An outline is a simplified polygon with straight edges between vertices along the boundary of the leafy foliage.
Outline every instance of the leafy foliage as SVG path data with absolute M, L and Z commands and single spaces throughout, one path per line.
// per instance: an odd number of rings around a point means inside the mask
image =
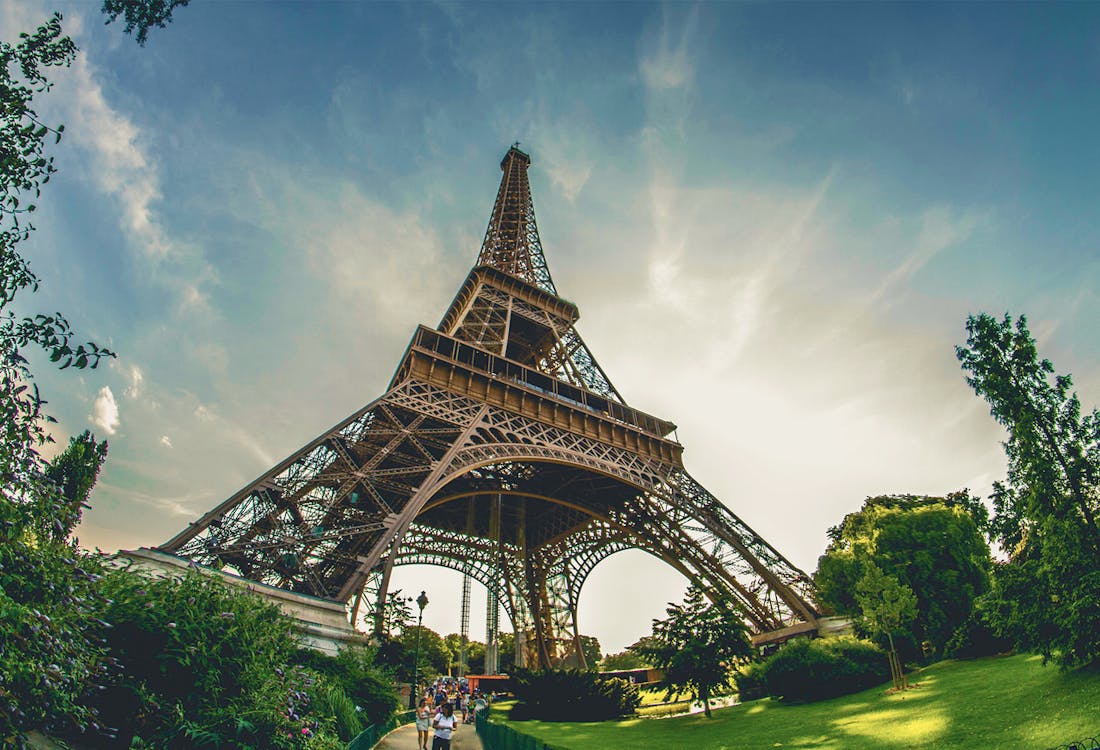
M 764 676 L 764 663 L 758 661 L 741 664 L 733 674 L 734 681 L 738 694 L 739 701 L 743 703 L 747 701 L 755 700 L 769 696 L 767 683 Z
M 995 484 L 992 531 L 1011 559 L 997 569 L 986 610 L 997 633 L 1010 637 L 1022 648 L 1035 650 L 1067 667 L 1100 661 L 1100 539 L 1095 518 L 1100 508 L 1100 412 L 1083 413 L 1069 375 L 1056 375 L 1050 360 L 1040 359 L 1025 317 L 997 319 L 984 313 L 967 319 L 968 342 L 956 351 L 971 387 L 989 403 L 992 417 L 1009 431 L 1004 445 L 1008 463 L 1007 482 Z
M 405 628 L 396 640 L 403 646 L 408 657 L 398 671 L 407 670 L 411 679 L 412 665 L 416 655 L 418 635 L 419 629 L 419 676 L 423 679 L 446 673 L 451 664 L 456 660 L 457 654 L 453 653 L 440 635 L 430 628 L 414 625 Z
M 98 638 L 88 627 L 99 607 L 94 586 L 101 569 L 97 558 L 85 555 L 68 543 L 46 540 L 39 542 L 26 532 L 14 538 L 0 533 L 0 660 L 0 742 L 19 742 L 23 732 L 39 728 L 62 734 L 77 734 L 98 728 L 95 712 L 82 702 L 87 692 L 105 680 L 107 667 Z
M 819 562 L 815 578 L 820 602 L 838 613 L 858 617 L 864 613 L 856 595 L 857 585 L 873 565 L 912 590 L 917 600 L 917 614 L 911 626 L 893 633 L 909 656 L 915 656 L 921 643 L 927 641 L 934 651 L 940 651 L 970 614 L 976 599 L 989 588 L 990 551 L 982 532 L 988 523 L 984 506 L 964 490 L 942 498 L 905 495 L 868 498 L 860 510 L 846 516 L 839 525 L 829 530 L 830 544 Z
M 988 596 L 979 599 L 971 615 L 956 631 L 944 649 L 945 656 L 949 658 L 970 659 L 1004 654 L 1013 651 L 1013 641 L 998 634 L 989 623 L 989 618 L 985 608 L 990 600 Z M 993 579 L 997 578 L 996 566 Z
M 144 46 L 149 30 L 154 27 L 163 29 L 172 19 L 172 14 L 175 8 L 188 5 L 191 0 L 104 0 L 101 10 L 107 17 L 108 24 L 116 20 L 119 16 L 123 16 L 125 33 L 135 33 L 135 39 L 138 44 Z
M 411 596 L 402 596 L 402 590 L 398 589 L 390 593 L 385 599 L 382 615 L 381 632 L 386 638 L 395 633 L 400 633 L 417 619 L 412 614 L 411 604 L 413 600 Z
M 601 721 L 631 714 L 635 712 L 641 701 L 637 687 L 620 678 L 604 678 L 593 672 L 577 670 L 555 670 L 535 671 L 517 668 L 511 676 L 511 689 L 518 701 L 511 714 L 512 719 L 537 719 L 549 721 Z
M 580 635 L 581 647 L 584 656 L 587 669 L 592 670 L 596 670 L 600 664 L 602 652 L 599 641 L 596 636 Z
M 733 610 L 723 603 L 705 603 L 702 591 L 692 586 L 682 605 L 671 604 L 666 608 L 667 620 L 653 620 L 653 637 L 636 649 L 640 655 L 651 660 L 655 666 L 665 670 L 665 684 L 670 698 L 673 693 L 689 691 L 695 698 L 703 702 L 706 715 L 711 716 L 709 700 L 715 689 L 729 684 L 735 661 L 749 658 L 753 652 L 743 623 Z
M 85 430 L 81 435 L 70 439 L 69 446 L 46 466 L 45 478 L 65 502 L 64 509 L 58 507 L 52 528 L 41 530 L 57 541 L 67 538 L 75 529 L 81 518 L 83 508 L 88 507 L 88 499 L 97 479 L 101 467 L 107 456 L 108 446 L 106 441 L 98 442 L 90 431 Z
M 753 680 L 758 684 L 762 681 L 769 695 L 787 702 L 809 702 L 851 693 L 882 683 L 888 678 L 888 667 L 882 650 L 872 642 L 847 636 L 817 639 L 797 638 L 789 641 L 766 659 L 759 668 L 748 671 L 744 684 L 748 687 Z
M 56 169 L 46 147 L 59 141 L 64 127 L 44 124 L 33 108 L 35 97 L 50 90 L 46 69 L 71 65 L 77 48 L 62 32 L 59 13 L 32 32 L 21 34 L 18 43 L 0 42 L 0 644 L 0 741 L 21 746 L 25 732 L 33 728 L 75 733 L 98 729 L 95 713 L 81 702 L 83 695 L 104 680 L 107 665 L 91 624 L 98 603 L 94 585 L 99 572 L 97 561 L 81 554 L 66 538 L 75 521 L 73 501 L 59 490 L 66 484 L 50 473 L 40 451 L 50 439 L 43 425 L 54 420 L 47 415 L 24 352 L 31 345 L 41 348 L 62 368 L 91 369 L 113 353 L 92 343 L 77 344 L 68 321 L 59 313 L 18 318 L 12 309 L 20 293 L 36 291 L 40 282 L 19 250 L 34 229 L 29 220 L 43 189 Z
M 124 728 L 119 744 L 172 748 L 206 744 L 230 748 L 301 748 L 325 744 L 333 737 L 334 718 L 315 709 L 312 694 L 327 685 L 314 671 L 294 664 L 296 640 L 291 621 L 273 605 L 252 594 L 232 588 L 214 577 L 191 570 L 182 580 L 150 577 L 128 571 L 111 571 L 101 583 L 110 601 L 104 617 L 113 624 L 107 635 L 107 646 L 122 667 L 122 677 L 98 698 L 102 718 Z
M 376 664 L 377 649 L 364 647 L 347 647 L 334 657 L 309 649 L 299 650 L 296 662 L 314 670 L 342 689 L 354 706 L 360 708 L 368 724 L 381 725 L 387 721 L 398 707 L 398 700 L 391 671 Z
M 602 671 L 613 671 L 646 668 L 650 666 L 647 660 L 635 650 L 628 649 L 614 654 L 607 654 L 602 660 L 599 665 Z
M 892 576 L 886 574 L 871 563 L 856 587 L 857 599 L 861 609 L 861 621 L 871 633 L 886 636 L 890 645 L 889 658 L 892 680 L 896 689 L 903 689 L 907 687 L 904 669 L 898 657 L 893 637 L 915 619 L 917 612 L 917 600 L 912 590 Z

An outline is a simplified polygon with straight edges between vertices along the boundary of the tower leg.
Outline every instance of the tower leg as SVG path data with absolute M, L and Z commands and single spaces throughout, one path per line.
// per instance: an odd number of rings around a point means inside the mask
M 499 644 L 499 594 L 500 566 L 499 555 L 501 512 L 501 495 L 496 495 L 490 503 L 490 516 L 489 521 L 490 539 L 494 544 L 497 551 L 494 557 L 494 568 L 493 583 L 489 588 L 487 601 L 486 620 L 486 647 L 485 674 L 497 674 L 499 670 L 498 648 Z
M 468 669 L 468 651 L 470 608 L 471 580 L 470 575 L 463 575 L 463 582 L 460 627 L 460 650 L 457 673 L 459 677 L 464 677 Z

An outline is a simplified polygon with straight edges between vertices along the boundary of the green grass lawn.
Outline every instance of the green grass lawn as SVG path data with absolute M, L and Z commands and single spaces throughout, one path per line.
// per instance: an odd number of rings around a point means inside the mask
M 514 728 L 554 747 L 569 750 L 602 750 L 614 748 L 677 750 L 751 750 L 755 748 L 861 748 L 891 750 L 902 748 L 934 748 L 941 750 L 984 748 L 1038 750 L 1100 733 L 1100 675 L 1098 671 L 1062 673 L 1054 666 L 1042 667 L 1040 657 L 1023 655 L 966 661 L 943 661 L 910 676 L 918 686 L 903 693 L 887 695 L 884 686 L 844 697 L 805 705 L 786 705 L 767 699 L 715 711 L 710 721 L 701 714 L 667 719 L 635 719 L 597 723 L 507 722 Z M 503 722 L 505 711 L 495 711 L 491 719 Z

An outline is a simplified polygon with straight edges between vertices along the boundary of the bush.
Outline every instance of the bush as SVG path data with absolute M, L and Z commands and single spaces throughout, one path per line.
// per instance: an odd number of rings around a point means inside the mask
M 1004 653 L 1013 650 L 1013 639 L 997 635 L 990 626 L 981 612 L 976 609 L 957 630 L 945 648 L 945 656 L 960 659 L 971 659 Z
M 511 678 L 511 688 L 518 701 L 511 711 L 510 718 L 519 720 L 536 719 L 551 721 L 600 721 L 633 714 L 642 701 L 636 686 L 620 678 L 603 678 L 596 673 L 577 670 L 556 670 L 536 671 L 516 669 Z
M 365 715 L 357 711 L 354 703 L 341 686 L 331 684 L 323 687 L 317 691 L 315 706 L 319 712 L 334 716 L 337 733 L 341 741 L 348 742 L 352 740 L 366 728 L 364 721 Z
M 196 571 L 190 571 L 183 580 L 155 578 L 127 571 L 113 571 L 102 579 L 102 589 L 111 601 L 103 617 L 115 626 L 107 631 L 107 646 L 121 668 L 122 677 L 98 699 L 103 718 L 127 729 L 117 739 L 116 747 L 190 748 L 205 745 L 234 749 L 338 747 L 334 717 L 319 710 L 312 697 L 325 687 L 323 678 L 307 668 L 292 666 L 298 642 L 291 621 L 269 602 Z
M 733 675 L 740 702 L 760 699 L 769 695 L 764 675 L 764 665 L 760 662 L 753 662 L 740 666 Z
M 399 706 L 393 675 L 388 669 L 378 666 L 375 661 L 377 651 L 373 648 L 349 647 L 342 650 L 335 657 L 308 649 L 298 651 L 297 662 L 325 676 L 328 681 L 340 687 L 352 703 L 354 709 L 357 705 L 365 719 L 365 725 L 381 725 L 388 721 Z
M 104 651 L 96 635 L 95 615 L 100 608 L 93 584 L 101 571 L 98 559 L 81 553 L 73 544 L 38 538 L 30 532 L 9 536 L 10 526 L 0 523 L 0 677 L 0 739 L 18 738 L 26 731 L 40 728 L 54 733 L 75 734 L 99 729 L 95 713 L 83 702 L 84 695 L 105 679 Z M 15 510 L 9 506 L 0 508 L 0 519 L 7 520 L 5 511 Z
M 789 702 L 803 702 L 814 701 L 859 691 L 888 680 L 890 675 L 887 655 L 874 643 L 848 636 L 817 639 L 800 638 L 789 641 L 762 663 L 761 671 L 769 696 Z

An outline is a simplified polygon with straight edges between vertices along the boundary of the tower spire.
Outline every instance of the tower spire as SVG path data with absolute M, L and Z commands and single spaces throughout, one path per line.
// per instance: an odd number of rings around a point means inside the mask
M 490 266 L 523 280 L 553 294 L 557 294 L 543 253 L 535 219 L 533 201 L 527 171 L 531 163 L 530 156 L 519 149 L 517 142 L 508 150 L 501 163 L 503 175 L 478 259 L 477 265 Z

